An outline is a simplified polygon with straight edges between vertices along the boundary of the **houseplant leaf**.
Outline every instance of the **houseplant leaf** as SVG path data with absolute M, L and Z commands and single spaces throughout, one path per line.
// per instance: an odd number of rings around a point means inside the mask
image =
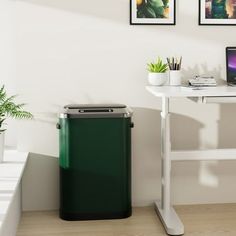
M 164 5 L 163 1 L 161 0 L 148 0 L 148 4 L 149 4 L 153 7 L 163 7 Z
M 152 9 L 153 8 L 147 5 L 144 7 L 143 8 L 143 12 L 145 16 L 145 18 L 156 18 L 156 16 L 155 11 Z
M 29 112 L 24 110 L 23 107 L 26 105 L 24 104 L 18 104 L 14 102 L 14 100 L 16 97 L 16 95 L 15 95 L 8 97 L 7 96 L 4 85 L 0 89 L 0 129 L 6 117 L 10 117 L 18 119 L 29 119 L 33 118 L 33 115 Z M 0 132 L 4 132 L 2 128 Z

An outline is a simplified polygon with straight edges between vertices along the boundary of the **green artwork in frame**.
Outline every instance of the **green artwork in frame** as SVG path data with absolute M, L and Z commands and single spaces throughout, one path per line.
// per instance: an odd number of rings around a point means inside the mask
M 199 24 L 202 25 L 236 25 L 236 0 L 199 0 Z
M 175 25 L 175 0 L 130 0 L 130 23 L 133 24 L 139 24 L 143 25 L 147 24 L 162 25 Z

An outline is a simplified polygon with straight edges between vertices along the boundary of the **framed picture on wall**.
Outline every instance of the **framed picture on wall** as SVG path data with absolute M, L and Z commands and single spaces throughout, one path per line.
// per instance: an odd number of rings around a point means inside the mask
M 175 25 L 176 19 L 175 0 L 130 0 L 130 24 L 133 25 Z
M 202 25 L 236 25 L 236 0 L 199 0 L 199 24 Z

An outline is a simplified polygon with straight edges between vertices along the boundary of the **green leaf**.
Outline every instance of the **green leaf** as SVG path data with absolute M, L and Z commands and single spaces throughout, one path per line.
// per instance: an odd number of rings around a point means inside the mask
M 16 95 L 15 95 L 8 97 L 4 87 L 3 85 L 0 89 L 0 127 L 1 127 L 6 117 L 10 117 L 18 119 L 32 119 L 33 117 L 33 115 L 29 112 L 24 110 L 23 108 L 25 105 L 24 103 L 18 104 L 14 102 Z M 1 129 L 0 131 L 1 133 Z
M 158 57 L 157 62 L 157 67 L 159 68 L 162 64 L 162 59 L 161 61 L 160 57 Z
M 151 7 L 146 5 L 143 9 L 143 12 L 145 16 L 145 18 L 156 18 L 156 16 L 155 12 Z
M 1 119 L 0 122 L 0 127 L 1 127 L 3 123 L 5 120 L 6 119 Z
M 164 8 L 165 7 L 155 7 L 157 8 L 153 8 L 158 19 L 159 18 L 163 18 L 164 16 L 164 11 L 165 13 Z
M 145 18 L 145 14 L 144 14 L 142 9 L 141 9 L 137 11 L 137 18 Z
M 164 5 L 163 1 L 161 0 L 148 0 L 148 4 L 149 4 L 153 7 L 163 7 Z
M 3 85 L 0 90 L 0 101 L 4 101 L 6 97 L 6 92 L 4 90 L 4 85 Z
M 168 65 L 167 63 L 163 63 L 163 62 L 159 56 L 158 59 L 157 58 L 156 63 L 147 63 L 147 67 L 148 65 L 147 70 L 150 72 L 159 73 L 163 73 L 167 71 L 168 69 Z
M 160 68 L 161 71 L 166 71 L 167 69 L 167 64 L 163 64 Z
M 169 2 L 169 0 L 162 0 L 165 8 L 168 6 Z

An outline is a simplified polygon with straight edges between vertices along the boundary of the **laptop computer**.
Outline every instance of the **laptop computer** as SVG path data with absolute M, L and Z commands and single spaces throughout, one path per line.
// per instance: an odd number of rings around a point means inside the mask
M 226 50 L 226 61 L 227 77 L 227 84 L 231 86 L 236 86 L 236 47 L 227 47 Z

